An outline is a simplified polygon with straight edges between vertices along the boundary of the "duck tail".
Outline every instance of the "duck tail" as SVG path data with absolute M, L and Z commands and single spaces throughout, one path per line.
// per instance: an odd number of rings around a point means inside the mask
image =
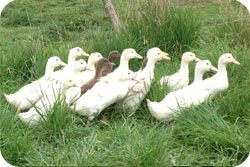
M 148 98 L 147 100 L 147 105 L 152 115 L 152 113 L 154 113 L 155 108 L 153 103 L 155 102 L 151 102 Z
M 161 110 L 161 105 L 157 102 L 151 102 L 148 98 L 147 100 L 147 105 L 152 116 L 156 118 L 157 120 L 161 120 L 162 119 L 161 116 L 162 108 Z
M 10 95 L 4 94 L 5 97 L 8 102 L 12 104 L 15 98 L 13 94 L 8 94 Z

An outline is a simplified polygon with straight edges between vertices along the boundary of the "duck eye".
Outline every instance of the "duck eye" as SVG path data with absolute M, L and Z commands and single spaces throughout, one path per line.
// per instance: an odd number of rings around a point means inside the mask
M 100 57 L 100 55 L 97 56 Z
M 156 53 L 159 55 L 160 55 L 160 53 Z
M 77 49 L 78 52 L 81 50 Z
M 128 74 L 130 75 L 130 71 Z
M 209 63 L 206 63 L 206 65 L 209 65 Z
M 83 62 L 80 63 L 83 64 Z
M 55 60 L 58 61 L 58 59 Z
M 69 80 L 69 82 L 72 82 L 72 80 Z
M 230 59 L 232 57 L 229 56 L 228 58 Z

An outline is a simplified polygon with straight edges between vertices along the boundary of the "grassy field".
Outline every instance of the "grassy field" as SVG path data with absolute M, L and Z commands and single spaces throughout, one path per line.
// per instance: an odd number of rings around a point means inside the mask
M 250 47 L 250 16 L 246 9 L 234 1 L 213 1 L 201 0 L 197 1 L 191 0 L 186 4 L 175 6 L 171 3 L 162 8 L 151 1 L 135 0 L 112 0 L 124 27 L 120 35 L 116 35 L 107 17 L 101 0 L 43 0 L 38 1 L 30 0 L 16 0 L 4 9 L 0 23 L 0 150 L 7 161 L 13 165 L 22 166 L 43 166 L 47 165 L 58 166 L 122 165 L 145 166 L 164 165 L 235 166 L 244 161 L 250 151 Z M 222 53 L 231 52 L 242 66 L 228 65 L 229 89 L 219 94 L 211 100 L 197 107 L 183 111 L 171 123 L 161 122 L 154 119 L 147 108 L 146 101 L 142 102 L 140 109 L 132 116 L 124 112 L 117 110 L 112 106 L 107 109 L 96 118 L 89 127 L 84 126 L 87 119 L 70 112 L 64 104 L 55 105 L 47 120 L 37 127 L 33 128 L 28 127 L 14 118 L 16 109 L 7 103 L 2 93 L 13 93 L 26 84 L 42 76 L 48 57 L 59 56 L 67 62 L 68 50 L 79 45 L 88 53 L 99 51 L 105 58 L 112 49 L 121 51 L 126 48 L 133 48 L 144 57 L 147 50 L 152 47 L 159 47 L 170 54 L 171 62 L 162 62 L 156 65 L 155 73 L 156 77 L 147 98 L 154 101 L 160 101 L 170 91 L 166 89 L 161 89 L 156 81 L 162 76 L 173 73 L 179 69 L 181 54 L 186 51 L 192 51 L 201 59 L 209 59 L 215 66 L 219 57 Z M 131 69 L 138 70 L 141 64 L 140 60 L 131 60 L 130 65 Z M 190 66 L 190 80 L 193 81 L 193 70 L 195 65 L 193 62 Z M 204 75 L 208 78 L 211 73 Z

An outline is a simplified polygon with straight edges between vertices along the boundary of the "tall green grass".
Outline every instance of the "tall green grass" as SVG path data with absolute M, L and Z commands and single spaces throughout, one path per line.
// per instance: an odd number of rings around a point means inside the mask
M 13 2 L 9 4 L 8 3 L 8 7 L 4 8 L 2 15 L 3 18 L 7 18 L 5 19 L 3 19 L 3 25 L 10 26 L 31 26 L 39 23 L 39 20 L 38 20 L 34 18 L 36 14 L 37 14 L 39 10 L 38 7 L 34 1 L 29 0 L 26 0 L 22 1 L 16 1 L 14 4 Z
M 227 13 L 221 8 L 217 18 L 208 18 L 193 14 L 198 8 L 167 6 L 163 8 L 153 2 L 145 3 L 141 1 L 131 3 L 118 0 L 114 0 L 115 7 L 120 15 L 124 28 L 120 34 L 116 34 L 112 30 L 101 1 L 80 0 L 72 1 L 61 0 L 45 1 L 39 3 L 29 0 L 16 1 L 4 10 L 4 16 L 1 20 L 0 63 L 0 142 L 1 152 L 6 160 L 14 165 L 21 166 L 47 165 L 64 166 L 104 165 L 109 166 L 119 165 L 170 166 L 176 165 L 203 166 L 235 166 L 244 161 L 248 154 L 250 146 L 249 140 L 250 120 L 249 61 L 249 51 L 247 44 L 247 36 L 249 32 L 244 21 L 248 16 L 242 14 L 238 21 L 238 4 L 231 6 L 233 13 Z M 158 82 L 161 76 L 175 73 L 179 69 L 181 53 L 189 49 L 202 59 L 208 59 L 216 66 L 220 55 L 230 51 L 242 66 L 228 65 L 229 88 L 201 106 L 185 110 L 177 115 L 174 121 L 168 123 L 156 121 L 151 115 L 144 100 L 136 113 L 132 115 L 115 110 L 112 106 L 102 112 L 92 123 L 89 127 L 84 126 L 87 118 L 69 112 L 67 107 L 61 103 L 57 103 L 49 114 L 48 119 L 37 127 L 30 128 L 15 119 L 14 114 L 16 109 L 8 104 L 4 97 L 3 92 L 12 93 L 24 85 L 42 76 L 46 65 L 47 59 L 52 56 L 59 56 L 63 61 L 67 61 L 68 50 L 79 45 L 87 52 L 101 52 L 106 58 L 111 50 L 121 51 L 126 48 L 135 48 L 138 53 L 145 57 L 145 53 L 149 48 L 157 46 L 170 53 L 172 61 L 161 61 L 155 68 L 155 80 L 149 93 L 146 98 L 156 101 L 161 101 L 170 90 L 166 88 L 161 89 Z M 209 40 L 200 31 L 200 25 L 209 26 L 204 23 L 219 19 L 225 14 L 230 14 L 230 19 L 224 21 L 217 25 L 210 24 L 209 28 L 210 32 Z M 130 67 L 135 71 L 139 69 L 141 61 L 133 59 L 130 63 Z M 9 12 L 23 12 L 22 25 Z M 193 80 L 195 63 L 190 63 L 190 81 Z M 203 6 L 204 13 L 209 13 L 215 6 Z M 26 7 L 30 17 L 30 23 L 24 13 Z M 213 73 L 208 73 L 204 77 L 210 77 Z M 241 27 L 242 31 L 236 32 Z
M 139 39 L 143 44 L 152 47 L 157 46 L 166 51 L 171 53 L 178 52 L 182 53 L 183 51 L 187 50 L 189 46 L 193 46 L 193 45 L 198 38 L 200 33 L 200 23 L 198 22 L 196 17 L 193 13 L 193 9 L 190 7 L 186 8 L 182 8 L 165 4 L 166 3 L 160 4 L 164 6 L 162 6 L 154 1 L 149 1 L 147 4 L 143 1 L 138 1 L 138 3 L 133 3 L 131 2 L 127 18 L 128 21 L 127 26 L 127 33 L 131 34 L 135 39 Z
M 164 8 L 154 1 L 149 1 L 147 4 L 140 0 L 135 3 L 128 3 L 128 7 L 127 14 L 123 20 L 123 26 L 122 31 L 119 35 L 113 32 L 109 32 L 105 33 L 98 31 L 90 38 L 92 41 L 94 50 L 99 51 L 105 55 L 106 55 L 112 50 L 116 50 L 121 51 L 126 48 L 133 48 L 142 55 L 146 55 L 147 50 L 151 48 L 156 46 L 167 52 L 172 53 L 172 55 L 180 57 L 181 53 L 187 50 L 191 47 L 195 45 L 200 33 L 200 23 L 197 21 L 192 8 L 182 8 L 174 6 L 167 6 L 166 3 Z M 131 69 L 137 70 L 140 65 L 137 61 L 132 60 Z
M 249 149 L 249 136 L 246 131 L 247 131 L 249 119 L 249 97 L 250 91 L 246 85 L 249 84 L 249 59 L 248 55 L 250 51 L 246 52 L 244 46 L 239 47 L 231 47 L 230 41 L 222 40 L 217 38 L 209 43 L 203 41 L 199 41 L 199 47 L 190 49 L 201 59 L 207 59 L 211 61 L 213 65 L 217 66 L 218 60 L 221 54 L 230 52 L 242 64 L 238 66 L 231 64 L 227 65 L 229 84 L 229 89 L 221 93 L 220 93 L 211 100 L 197 107 L 183 110 L 175 119 L 174 125 L 175 127 L 174 132 L 176 139 L 183 141 L 191 147 L 201 147 L 208 151 L 215 152 L 218 154 L 227 155 L 231 156 L 227 162 L 236 163 L 235 158 L 243 162 L 248 155 Z M 157 82 L 164 73 L 178 70 L 178 66 L 174 66 L 166 64 L 162 64 L 164 66 L 156 68 L 158 75 L 156 75 L 156 80 L 152 85 L 152 87 L 147 97 L 148 98 L 154 101 L 161 101 L 169 91 L 167 88 L 160 89 L 159 83 Z M 193 67 L 190 71 L 190 80 L 193 81 L 194 70 Z M 226 165 L 226 162 L 220 162 L 219 165 Z M 210 77 L 211 73 L 205 75 L 205 78 Z M 144 100 L 142 105 L 146 107 L 146 103 Z M 143 111 L 145 115 L 145 110 L 149 112 L 147 108 Z M 175 70 L 171 69 L 172 66 Z M 168 70 L 163 70 L 168 68 Z M 209 165 L 205 163 L 204 165 Z
M 234 4 L 230 1 L 227 1 L 224 6 L 220 7 L 222 8 L 220 16 L 216 22 L 216 36 L 220 37 L 221 38 L 225 38 L 229 41 L 231 45 L 235 45 L 240 44 L 246 46 L 244 47 L 249 47 L 250 43 L 249 37 L 250 35 L 249 26 L 250 28 L 250 18 L 248 10 L 242 5 L 239 3 Z
M 109 52 L 113 50 L 118 50 L 121 54 L 123 50 L 127 48 L 132 48 L 136 50 L 137 52 L 143 56 L 144 56 L 147 51 L 148 47 L 146 46 L 144 46 L 140 43 L 141 41 L 134 39 L 134 37 L 129 34 L 116 34 L 113 31 L 105 33 L 102 33 L 98 31 L 89 39 L 91 39 L 93 48 L 93 51 L 97 51 L 103 54 L 104 57 L 108 57 Z M 138 70 L 140 66 L 141 62 L 137 59 L 133 59 L 129 62 L 132 70 Z M 119 61 L 116 61 L 116 66 L 120 65 L 119 64 Z
M 249 70 L 250 72 L 249 61 L 250 59 L 248 55 L 250 53 L 245 50 L 245 46 L 232 47 L 230 41 L 226 40 L 215 39 L 211 44 L 204 43 L 200 41 L 200 49 L 193 49 L 196 54 L 203 59 L 209 59 L 216 67 L 218 63 L 218 58 L 224 53 L 232 53 L 235 58 L 242 64 L 239 66 L 232 64 L 228 64 L 227 67 L 229 82 L 229 90 L 225 91 L 214 98 L 214 102 L 218 104 L 220 112 L 221 112 L 227 115 L 226 118 L 230 120 L 232 123 L 239 118 L 243 119 L 245 117 L 249 116 L 248 111 L 249 105 L 248 101 L 250 100 L 248 95 L 250 91 L 246 86 L 249 82 Z M 209 77 L 206 74 L 205 77 Z M 235 99 L 241 99 L 240 101 Z

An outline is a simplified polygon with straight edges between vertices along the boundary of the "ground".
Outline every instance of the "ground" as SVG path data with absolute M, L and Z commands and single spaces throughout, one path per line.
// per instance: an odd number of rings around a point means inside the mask
M 16 1 L 6 7 L 0 20 L 0 142 L 0 149 L 7 162 L 17 166 L 41 166 L 50 165 L 54 166 L 127 165 L 145 165 L 149 166 L 164 165 L 235 166 L 244 161 L 250 151 L 250 88 L 250 63 L 249 36 L 250 16 L 245 8 L 235 1 L 209 1 L 205 0 L 175 1 L 163 9 L 151 3 L 146 3 L 142 0 L 112 0 L 123 25 L 124 29 L 119 35 L 115 34 L 103 7 L 102 1 L 82 0 L 45 0 L 37 2 L 32 0 Z M 155 101 L 160 101 L 170 90 L 166 88 L 161 89 L 157 81 L 161 76 L 171 74 L 177 71 L 179 67 L 181 54 L 186 51 L 192 51 L 201 59 L 209 59 L 216 67 L 218 58 L 221 54 L 231 52 L 241 65 L 228 65 L 229 88 L 198 107 L 188 109 L 178 114 L 172 122 L 159 122 L 152 117 L 144 100 L 136 113 L 131 115 L 112 106 L 107 109 L 96 118 L 89 127 L 85 126 L 86 118 L 69 112 L 68 108 L 64 105 L 59 103 L 53 109 L 47 120 L 37 127 L 32 128 L 28 127 L 15 118 L 15 108 L 5 101 L 3 93 L 13 93 L 26 84 L 37 79 L 43 75 L 48 56 L 59 56 L 67 62 L 68 50 L 77 46 L 89 53 L 98 51 L 106 57 L 111 50 L 121 51 L 126 48 L 135 48 L 138 53 L 145 57 L 146 51 L 152 47 L 159 47 L 170 54 L 172 61 L 168 62 L 163 61 L 156 65 L 155 74 L 155 80 L 146 98 Z M 138 70 L 141 64 L 140 60 L 132 60 L 129 67 L 135 71 Z M 191 63 L 190 68 L 190 82 L 192 82 L 195 63 Z M 205 77 L 213 75 L 209 73 Z

